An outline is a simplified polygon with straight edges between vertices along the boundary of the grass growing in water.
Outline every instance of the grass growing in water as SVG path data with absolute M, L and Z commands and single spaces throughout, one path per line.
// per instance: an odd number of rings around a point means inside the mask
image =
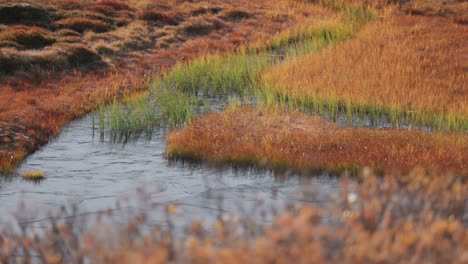
M 152 83 L 148 94 L 144 95 L 144 99 L 138 99 L 140 103 L 135 103 L 130 99 L 125 101 L 123 107 L 118 107 L 115 103 L 111 108 L 108 122 L 110 130 L 125 136 L 116 137 L 119 139 L 127 137 L 128 133 L 139 133 L 144 132 L 148 134 L 152 133 L 152 126 L 157 125 L 162 121 L 167 121 L 173 126 L 183 125 L 201 113 L 201 107 L 207 98 L 228 98 L 233 96 L 248 97 L 250 102 L 267 101 L 271 99 L 280 100 L 259 81 L 263 71 L 276 64 L 306 54 L 312 53 L 350 38 L 359 27 L 372 16 L 360 6 L 343 8 L 343 22 L 315 26 L 297 31 L 293 31 L 264 45 L 254 45 L 250 47 L 241 47 L 237 52 L 224 54 L 211 54 L 203 56 L 188 63 L 180 63 Z M 156 116 L 161 118 L 144 118 L 148 116 Z
M 23 178 L 26 180 L 33 180 L 31 181 L 37 180 L 41 180 L 45 178 L 45 176 L 44 172 L 40 171 L 26 171 L 22 173 Z

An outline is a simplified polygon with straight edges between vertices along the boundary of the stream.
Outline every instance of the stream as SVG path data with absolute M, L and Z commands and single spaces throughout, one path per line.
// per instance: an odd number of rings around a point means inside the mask
M 237 169 L 231 166 L 219 168 L 201 164 L 193 164 L 167 160 L 164 156 L 167 128 L 156 129 L 151 139 L 142 138 L 130 143 L 114 143 L 100 139 L 99 132 L 93 133 L 92 113 L 68 124 L 57 137 L 27 158 L 18 169 L 15 175 L 1 175 L 0 180 L 0 211 L 3 218 L 18 214 L 25 206 L 30 221 L 34 222 L 65 205 L 76 205 L 81 212 L 91 213 L 110 208 L 115 208 L 117 201 L 126 201 L 127 205 L 137 207 L 140 202 L 136 198 L 144 191 L 147 202 L 154 203 L 174 203 L 185 220 L 196 219 L 215 219 L 220 216 L 220 211 L 256 217 L 256 209 L 260 205 L 266 208 L 279 207 L 294 203 L 312 203 L 319 205 L 332 198 L 338 191 L 339 178 L 325 174 L 306 177 L 300 176 L 277 176 L 273 171 L 250 168 Z M 41 171 L 45 173 L 46 178 L 39 182 L 26 181 L 20 176 L 23 171 Z

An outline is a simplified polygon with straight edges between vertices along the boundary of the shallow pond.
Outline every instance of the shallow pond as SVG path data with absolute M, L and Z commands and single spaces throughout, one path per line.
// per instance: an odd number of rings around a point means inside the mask
M 151 139 L 142 139 L 125 144 L 101 141 L 99 134 L 93 135 L 92 114 L 72 122 L 63 129 L 59 136 L 30 156 L 19 167 L 16 175 L 0 177 L 0 212 L 4 215 L 16 212 L 19 202 L 24 201 L 31 214 L 38 218 L 46 212 L 54 211 L 66 204 L 78 205 L 81 212 L 96 212 L 103 209 L 114 208 L 118 200 L 135 197 L 143 189 L 151 203 L 177 203 L 185 219 L 218 217 L 221 207 L 223 212 L 234 212 L 249 215 L 260 204 L 265 207 L 283 206 L 290 202 L 307 202 L 319 204 L 333 196 L 338 190 L 338 178 L 318 174 L 314 177 L 303 177 L 295 176 L 281 177 L 270 171 L 250 169 L 220 168 L 170 161 L 164 158 L 166 129 L 157 129 Z M 25 171 L 43 171 L 47 179 L 37 183 L 23 180 L 20 174 Z M 305 189 L 309 192 L 313 189 L 314 195 L 305 195 Z M 136 206 L 138 202 L 127 202 Z

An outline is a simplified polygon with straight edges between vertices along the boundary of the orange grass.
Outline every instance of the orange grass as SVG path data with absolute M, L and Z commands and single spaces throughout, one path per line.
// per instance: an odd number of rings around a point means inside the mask
M 467 175 L 468 154 L 468 142 L 465 135 L 447 134 L 430 134 L 419 131 L 412 131 L 393 129 L 368 129 L 342 128 L 328 121 L 296 112 L 288 113 L 271 110 L 254 110 L 247 107 L 236 110 L 227 110 L 222 113 L 211 114 L 192 122 L 185 130 L 169 132 L 167 154 L 171 158 L 179 158 L 200 159 L 217 162 L 229 162 L 285 169 L 291 168 L 300 171 L 327 169 L 346 169 L 358 166 L 369 166 L 386 170 L 397 169 L 408 170 L 418 165 L 428 169 L 443 171 L 452 171 Z
M 455 130 L 468 130 L 468 101 L 467 78 L 468 32 L 464 26 L 454 23 L 451 19 L 404 16 L 394 16 L 379 22 L 372 23 L 359 32 L 354 39 L 323 51 L 319 53 L 296 59 L 290 62 L 279 65 L 266 72 L 263 77 L 272 91 L 303 103 L 320 102 L 334 106 L 339 105 L 349 112 L 358 111 L 379 115 L 383 108 L 387 115 L 398 115 L 402 112 L 409 117 L 412 122 L 444 128 L 444 125 Z

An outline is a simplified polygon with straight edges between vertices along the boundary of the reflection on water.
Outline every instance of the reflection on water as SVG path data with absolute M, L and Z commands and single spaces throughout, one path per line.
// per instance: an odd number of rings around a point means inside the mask
M 99 137 L 94 138 L 92 131 L 92 117 L 88 116 L 70 123 L 59 136 L 34 154 L 30 155 L 20 167 L 16 175 L 0 177 L 0 210 L 3 214 L 15 211 L 20 201 L 25 201 L 26 206 L 35 212 L 45 212 L 58 209 L 63 204 L 79 205 L 81 211 L 97 211 L 115 206 L 117 198 L 132 197 L 139 192 L 137 187 L 144 187 L 152 203 L 179 203 L 187 217 L 205 217 L 216 214 L 221 200 L 223 209 L 248 214 L 247 208 L 254 208 L 260 200 L 267 205 L 283 205 L 288 202 L 297 201 L 319 203 L 337 191 L 338 178 L 324 176 L 311 178 L 297 177 L 275 177 L 271 171 L 261 171 L 253 169 L 212 168 L 202 165 L 184 164 L 180 162 L 171 162 L 164 158 L 166 129 L 158 129 L 150 140 L 143 139 L 123 145 L 100 141 Z M 23 180 L 20 174 L 24 171 L 43 171 L 47 177 L 44 181 L 36 183 Z M 315 186 L 316 194 L 306 198 L 300 188 Z

